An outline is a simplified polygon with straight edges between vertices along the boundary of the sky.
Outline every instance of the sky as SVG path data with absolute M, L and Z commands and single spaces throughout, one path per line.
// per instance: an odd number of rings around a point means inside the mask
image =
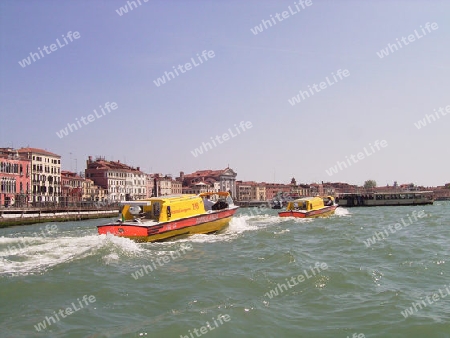
M 235 0 L 195 1 L 124 0 L 92 1 L 2 0 L 0 4 L 0 147 L 37 147 L 62 155 L 62 169 L 82 171 L 89 155 L 127 163 L 149 173 L 179 174 L 198 170 L 231 168 L 236 171 L 238 180 L 287 183 L 294 177 L 298 183 L 339 182 L 361 185 L 372 178 L 379 186 L 408 183 L 425 186 L 448 184 L 450 105 L 449 87 L 450 73 L 450 1 L 322 1 L 239 1 Z

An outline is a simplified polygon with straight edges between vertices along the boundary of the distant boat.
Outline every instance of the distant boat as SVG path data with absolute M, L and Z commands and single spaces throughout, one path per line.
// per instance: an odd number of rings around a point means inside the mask
M 289 202 L 287 206 L 285 211 L 279 212 L 279 217 L 288 217 L 307 218 L 326 217 L 332 215 L 335 211 L 338 206 L 335 202 L 333 197 L 328 196 L 323 198 L 321 197 L 306 197 L 294 200 Z
M 140 201 L 126 201 L 121 203 L 120 218 L 115 222 L 97 226 L 99 234 L 112 234 L 116 236 L 129 238 L 138 242 L 150 242 L 159 241 L 171 238 L 196 234 L 204 234 L 217 232 L 225 228 L 239 207 L 234 205 L 232 198 L 228 192 L 218 192 L 216 193 L 204 193 L 197 195 L 187 195 L 154 197 Z
M 422 205 L 433 204 L 434 200 L 433 193 L 432 191 L 403 191 L 394 193 L 388 192 L 355 193 L 347 193 L 339 194 L 338 201 L 339 205 L 345 207 L 368 206 L 399 206 Z
M 272 201 L 272 209 L 282 209 L 283 205 L 283 202 L 280 200 L 275 199 L 275 200 Z

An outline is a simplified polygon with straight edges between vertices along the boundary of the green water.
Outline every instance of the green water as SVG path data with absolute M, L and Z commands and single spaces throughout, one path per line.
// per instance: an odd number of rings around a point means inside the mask
M 240 209 L 228 228 L 219 235 L 199 235 L 173 242 L 138 244 L 123 238 L 97 235 L 95 226 L 104 223 L 106 219 L 64 223 L 48 223 L 56 226 L 45 228 L 46 224 L 0 229 L 0 337 L 291 337 L 450 337 L 450 298 L 445 288 L 450 284 L 449 245 L 450 202 L 435 202 L 433 206 L 337 209 L 337 214 L 329 218 L 303 220 L 277 217 L 276 211 L 268 210 L 265 215 L 249 214 L 252 209 Z M 401 222 L 402 217 L 408 226 L 392 232 L 387 226 Z M 384 231 L 384 240 L 380 233 L 369 248 L 364 242 L 376 232 Z M 406 317 L 401 312 L 422 300 Z M 427 216 L 413 219 L 421 209 Z M 36 326 L 44 321 L 46 328 Z

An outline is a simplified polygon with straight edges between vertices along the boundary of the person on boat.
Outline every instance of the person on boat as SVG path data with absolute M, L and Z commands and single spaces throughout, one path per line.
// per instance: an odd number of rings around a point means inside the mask
M 208 195 L 207 197 L 204 197 L 203 200 L 204 206 L 206 211 L 211 210 L 212 210 L 212 207 L 215 203 L 209 199 Z

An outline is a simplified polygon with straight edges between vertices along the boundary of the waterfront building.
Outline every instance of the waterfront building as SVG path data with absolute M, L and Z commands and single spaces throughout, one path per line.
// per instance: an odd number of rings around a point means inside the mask
M 266 200 L 272 200 L 276 197 L 281 195 L 284 196 L 289 195 L 291 192 L 291 186 L 290 184 L 270 183 L 266 183 L 265 182 L 261 183 L 265 186 L 265 196 Z
M 183 183 L 183 187 L 192 188 L 198 183 L 203 182 L 213 187 L 213 189 L 219 189 L 219 191 L 225 191 L 230 192 L 232 198 L 236 198 L 237 194 L 236 187 L 236 179 L 237 173 L 232 170 L 232 169 L 228 167 L 222 170 L 200 170 L 190 174 L 184 174 L 184 172 L 180 172 L 180 176 L 179 180 Z M 183 193 L 184 191 L 187 189 L 183 189 Z
M 347 183 L 339 182 L 333 182 L 331 183 L 329 182 L 324 184 L 331 187 L 334 189 L 334 193 L 336 196 L 342 193 L 357 193 L 362 187 L 357 188 L 359 187 L 356 185 L 351 185 Z
M 82 185 L 82 201 L 88 201 L 86 202 L 95 201 L 95 188 L 94 190 L 95 184 L 93 180 L 85 178 Z
M 99 186 L 95 185 L 94 181 L 90 179 L 86 178 L 83 181 L 82 192 L 83 190 L 82 197 L 82 201 L 87 202 L 102 202 L 105 200 L 106 196 L 105 189 Z
M 154 175 L 152 174 L 145 174 L 146 190 L 146 198 L 149 198 L 154 196 L 154 180 L 155 182 Z
M 122 163 L 119 161 L 106 161 L 104 157 L 99 157 L 94 161 L 92 160 L 92 156 L 89 156 L 87 162 L 85 173 L 85 177 L 93 180 L 95 184 L 106 190 L 107 194 L 107 200 L 110 202 L 118 202 L 124 200 L 137 200 L 145 198 L 147 195 L 147 182 L 145 174 L 141 171 L 139 167 L 135 168 Z
M 156 184 L 157 194 L 157 196 L 165 196 L 172 195 L 172 178 L 168 175 L 164 175 L 160 173 L 161 174 L 153 174 L 154 180 Z
M 182 194 L 182 182 L 176 180 L 172 180 L 172 194 L 175 195 Z
M 436 200 L 450 200 L 450 183 L 448 183 L 443 186 L 438 186 L 434 188 L 433 187 L 434 196 Z
M 252 181 L 236 181 L 237 199 L 239 201 L 266 201 L 266 187 L 263 183 L 259 183 Z
M 42 149 L 26 147 L 17 150 L 18 154 L 31 161 L 31 184 L 30 191 L 31 197 L 30 199 L 33 205 L 53 205 L 59 202 L 61 195 L 61 156 Z
M 214 185 L 202 181 L 191 185 L 191 186 L 182 188 L 182 193 L 185 194 L 197 194 L 209 192 L 214 192 Z
M 83 188 L 85 179 L 75 173 L 68 171 L 61 171 L 61 189 L 62 193 L 60 199 L 60 204 L 64 206 L 79 206 L 82 200 L 83 194 Z
M 31 177 L 30 172 L 31 166 L 31 162 L 27 157 L 20 154 L 11 148 L 0 148 L 0 207 L 7 207 L 11 206 L 20 207 L 27 207 L 30 197 Z

